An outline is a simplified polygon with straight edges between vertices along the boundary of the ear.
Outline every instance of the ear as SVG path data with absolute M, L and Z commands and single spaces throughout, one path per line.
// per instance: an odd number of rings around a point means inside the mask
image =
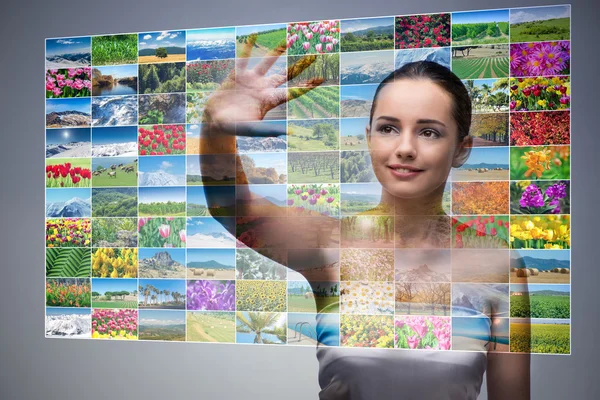
M 370 127 L 371 126 L 367 125 L 365 127 L 366 140 L 368 145 L 369 151 L 371 148 L 371 134 Z
M 452 167 L 457 168 L 461 167 L 468 159 L 470 155 L 473 144 L 473 137 L 470 135 L 468 135 L 463 138 L 462 142 L 458 146 L 455 152 L 453 160 Z

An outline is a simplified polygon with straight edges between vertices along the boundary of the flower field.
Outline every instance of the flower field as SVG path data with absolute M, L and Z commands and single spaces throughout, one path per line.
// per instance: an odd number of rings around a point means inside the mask
M 552 76 L 554 77 L 510 78 L 510 109 L 514 111 L 562 110 L 568 110 L 570 106 L 571 85 L 569 76 Z
M 287 205 L 294 213 L 308 216 L 321 214 L 336 217 L 339 215 L 340 203 L 340 192 L 339 185 L 329 184 L 310 184 L 306 185 L 288 185 L 287 192 Z
M 152 126 L 143 126 L 138 129 L 138 143 L 139 155 L 167 155 L 186 154 L 186 137 L 184 125 L 154 125 Z
M 97 339 L 118 339 L 138 340 L 138 310 L 124 309 L 93 309 L 92 316 L 92 338 Z
M 511 76 L 521 77 L 538 76 L 566 75 L 570 74 L 570 41 L 557 41 L 555 42 L 537 42 L 512 44 L 510 50 L 510 62 Z
M 394 344 L 395 348 L 415 349 L 450 350 L 451 344 L 451 317 L 429 316 L 397 316 L 395 319 L 395 331 Z
M 346 315 L 342 314 L 340 317 L 340 345 L 348 347 L 394 348 L 394 325 L 393 316 L 352 315 Z
M 288 55 L 318 54 L 329 53 L 339 53 L 340 29 L 340 21 L 336 20 L 330 20 L 328 21 L 302 22 L 287 25 L 287 47 Z
M 450 45 L 450 13 L 444 13 L 442 14 L 420 15 L 395 17 L 395 48 L 398 49 L 432 47 L 441 47 Z
M 46 247 L 90 247 L 91 231 L 91 219 L 87 218 L 61 218 L 57 219 L 46 219 Z
M 509 216 L 485 216 L 479 215 L 477 216 L 462 216 L 453 218 L 452 233 L 452 243 L 454 248 L 508 248 L 509 234 Z
M 139 243 L 139 247 L 185 247 L 186 237 L 186 222 L 185 218 L 166 217 L 160 217 L 156 218 L 150 217 L 143 217 L 138 220 Z
M 510 172 L 511 180 L 550 179 L 570 179 L 570 146 L 536 146 L 534 147 L 515 147 L 511 148 L 510 157 Z
M 225 60 L 214 60 L 203 62 L 196 62 L 188 63 L 186 67 L 187 71 L 187 92 L 208 91 L 212 91 L 218 89 L 220 85 L 234 69 L 235 60 L 231 59 Z
M 511 199 L 511 214 L 566 214 L 570 213 L 569 181 L 541 181 L 534 183 L 530 181 L 520 181 L 511 183 L 510 193 Z
M 394 314 L 394 285 L 389 282 L 366 282 L 362 281 L 354 282 L 346 282 L 342 281 L 340 287 L 341 287 L 340 308 L 341 313 L 356 314 Z
M 92 85 L 91 80 L 91 67 L 85 67 L 81 68 L 75 68 L 53 69 L 46 71 L 46 98 L 58 98 L 81 97 L 89 97 L 91 92 Z
M 136 278 L 138 270 L 138 248 L 97 248 L 92 255 L 92 277 L 109 278 Z
M 552 145 L 566 145 L 570 144 L 570 111 L 556 111 L 554 112 L 535 112 L 511 113 L 510 118 L 510 142 L 511 146 L 529 146 Z
M 340 256 L 340 279 L 343 281 L 387 281 L 389 282 L 394 280 L 394 251 L 390 249 L 342 249 Z
M 570 354 L 570 325 L 562 323 L 558 324 L 547 323 L 543 324 L 533 323 L 510 323 L 510 352 L 517 352 L 539 353 L 556 354 Z
M 66 188 L 77 187 L 91 187 L 91 170 L 89 160 L 85 159 L 76 159 L 62 163 L 57 163 L 58 160 L 48 161 L 46 168 L 46 188 L 55 188 L 62 187 Z
M 235 297 L 236 283 L 230 280 L 224 281 L 217 281 L 200 280 L 196 281 L 189 281 L 187 287 L 187 309 L 193 310 L 235 311 Z
M 46 282 L 46 305 L 56 307 L 90 307 L 91 303 L 91 285 L 89 279 L 61 279 L 49 278 Z
M 286 306 L 287 282 L 282 281 L 243 280 L 236 282 L 236 309 L 246 311 L 258 311 L 281 312 L 287 311 Z
M 571 236 L 570 223 L 570 215 L 548 215 L 546 216 L 510 216 L 510 236 L 511 248 L 516 249 L 569 249 Z

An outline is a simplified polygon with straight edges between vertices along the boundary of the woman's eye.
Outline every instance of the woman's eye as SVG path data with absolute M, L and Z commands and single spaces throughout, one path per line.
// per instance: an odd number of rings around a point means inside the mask
M 392 127 L 388 125 L 385 125 L 379 128 L 379 132 L 385 134 L 389 134 L 393 133 L 393 129 Z
M 428 137 L 438 138 L 440 135 L 437 131 L 429 129 L 425 129 L 420 133 L 424 136 L 430 138 Z

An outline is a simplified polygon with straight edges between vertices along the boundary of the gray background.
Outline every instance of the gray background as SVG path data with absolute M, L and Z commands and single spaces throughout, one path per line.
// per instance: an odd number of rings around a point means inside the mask
M 463 0 L 447 1 L 369 0 L 350 5 L 348 0 L 308 0 L 291 2 L 270 0 L 159 1 L 129 2 L 121 0 L 87 1 L 11 1 L 2 7 L 0 30 L 3 39 L 0 81 L 1 143 L 0 197 L 2 224 L 0 228 L 0 397 L 4 399 L 104 399 L 109 391 L 121 398 L 170 399 L 197 398 L 242 399 L 315 399 L 318 393 L 317 364 L 314 349 L 269 346 L 138 342 L 133 343 L 85 340 L 44 339 L 44 166 L 44 39 L 48 37 L 76 36 L 177 29 L 185 29 L 320 19 L 331 19 L 558 4 L 566 3 L 549 0 Z M 598 67 L 599 20 L 593 1 L 572 1 L 572 80 L 573 84 L 572 145 L 573 273 L 572 280 L 572 356 L 532 356 L 532 391 L 534 399 L 600 399 L 597 368 L 598 296 L 597 233 L 597 171 Z M 487 398 L 485 386 L 480 397 Z

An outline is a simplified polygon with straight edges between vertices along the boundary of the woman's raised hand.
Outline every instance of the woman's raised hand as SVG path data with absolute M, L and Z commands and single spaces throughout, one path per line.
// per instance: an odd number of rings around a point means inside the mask
M 249 57 L 257 39 L 257 34 L 251 34 L 243 47 L 241 57 L 236 60 L 236 67 L 225 80 L 219 89 L 212 94 L 208 100 L 204 112 L 203 123 L 210 123 L 224 126 L 241 122 L 261 121 L 270 110 L 290 100 L 291 96 L 298 97 L 322 83 L 324 79 L 316 78 L 308 81 L 298 90 L 294 90 L 292 95 L 288 94 L 288 89 L 279 87 L 299 74 L 316 60 L 316 55 L 308 55 L 303 57 L 287 69 L 287 74 L 266 75 L 270 68 L 286 50 L 285 40 L 261 59 L 253 69 L 248 68 Z

